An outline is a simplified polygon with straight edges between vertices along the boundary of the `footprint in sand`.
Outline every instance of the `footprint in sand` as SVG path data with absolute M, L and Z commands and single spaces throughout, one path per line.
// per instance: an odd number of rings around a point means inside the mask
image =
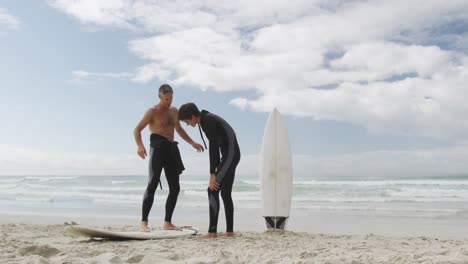
M 28 256 L 30 257 L 26 259 L 21 262 L 21 263 L 28 264 L 50 264 L 49 260 L 43 257 L 39 256 L 40 257 L 34 256 Z
M 42 245 L 44 246 L 31 246 L 25 247 L 18 249 L 18 253 L 23 256 L 36 255 L 43 256 L 41 257 L 47 258 L 59 254 L 61 251 L 56 248 L 46 245 Z
M 141 262 L 144 257 L 144 255 L 137 255 L 133 256 L 129 258 L 128 258 L 126 262 L 129 263 L 137 263 Z
M 446 256 L 449 255 L 450 251 L 451 250 L 443 250 L 439 252 L 438 251 L 437 255 L 442 255 Z

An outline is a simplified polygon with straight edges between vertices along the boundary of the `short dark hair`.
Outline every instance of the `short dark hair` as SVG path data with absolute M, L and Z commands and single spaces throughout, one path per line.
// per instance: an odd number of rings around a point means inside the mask
M 185 103 L 187 104 L 183 104 L 179 109 L 178 114 L 178 119 L 181 120 L 187 120 L 192 118 L 192 116 L 200 117 L 200 112 L 197 106 L 193 103 Z
M 173 90 L 171 86 L 167 84 L 164 84 L 160 86 L 158 94 L 161 95 L 168 93 L 173 93 Z

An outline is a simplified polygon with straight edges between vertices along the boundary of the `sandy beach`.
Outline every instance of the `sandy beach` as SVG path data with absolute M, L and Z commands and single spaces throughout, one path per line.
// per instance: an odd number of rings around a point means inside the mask
M 468 1 L 380 0 L 171 1 L 163 0 L 14 0 L 0 2 L 0 238 L 0 264 L 234 264 L 241 263 L 288 264 L 468 264 Z M 284 228 L 279 230 L 267 230 L 267 226 Z M 96 234 L 122 240 L 98 238 Z
M 436 235 L 422 236 L 401 236 L 356 232 L 352 234 L 335 234 L 320 232 L 303 232 L 297 231 L 267 232 L 260 226 L 255 227 L 239 226 L 240 234 L 235 238 L 220 237 L 216 239 L 200 240 L 194 237 L 160 240 L 136 241 L 105 241 L 73 236 L 63 233 L 64 223 L 58 223 L 64 219 L 55 217 L 14 216 L 2 215 L 1 218 L 0 263 L 99 263 L 468 263 L 468 238 L 441 238 Z M 80 224 L 117 231 L 135 231 L 137 226 L 129 219 L 78 219 Z M 200 233 L 204 233 L 203 228 Z
M 65 223 L 73 221 L 84 226 L 120 231 L 137 231 L 141 217 L 141 191 L 145 183 L 145 177 L 12 177 L 2 178 L 0 206 L 0 263 L 58 263 L 254 263 L 464 263 L 468 263 L 468 212 L 465 199 L 468 183 L 466 179 L 377 180 L 373 181 L 353 180 L 340 181 L 318 180 L 304 180 L 296 182 L 295 193 L 286 232 L 266 232 L 259 201 L 259 183 L 248 178 L 240 179 L 235 191 L 236 200 L 234 230 L 240 233 L 237 237 L 200 240 L 195 236 L 175 239 L 139 241 L 105 241 L 73 236 L 64 233 Z M 199 234 L 205 234 L 208 228 L 208 206 L 206 200 L 206 181 L 195 177 L 183 182 L 183 191 L 172 219 L 177 226 L 190 225 L 200 228 Z M 156 229 L 163 223 L 165 198 L 167 194 L 166 190 L 160 190 L 150 215 L 150 227 Z M 225 229 L 224 212 L 221 207 L 218 230 L 222 233 Z

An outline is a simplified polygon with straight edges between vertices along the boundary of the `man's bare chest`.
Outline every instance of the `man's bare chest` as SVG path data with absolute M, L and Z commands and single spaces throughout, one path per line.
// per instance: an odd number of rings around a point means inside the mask
M 175 126 L 176 117 L 175 114 L 169 111 L 165 112 L 160 112 L 155 114 L 152 119 L 152 123 L 157 126 L 167 127 L 171 127 Z

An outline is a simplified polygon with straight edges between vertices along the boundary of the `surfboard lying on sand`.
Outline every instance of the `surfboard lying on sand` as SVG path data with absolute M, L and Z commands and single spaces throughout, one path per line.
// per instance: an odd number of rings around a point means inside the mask
M 270 114 L 265 127 L 262 146 L 261 157 L 261 165 L 260 172 L 263 214 L 268 229 L 285 229 L 290 212 L 292 193 L 292 160 L 288 134 L 281 115 L 276 108 Z
M 194 228 L 184 228 L 181 230 L 157 230 L 149 232 L 119 232 L 100 229 L 94 228 L 78 225 L 72 225 L 65 227 L 64 232 L 68 233 L 68 234 L 84 236 L 92 238 L 98 238 L 114 240 L 141 240 L 162 239 L 175 238 L 194 235 L 198 233 L 198 229 Z

